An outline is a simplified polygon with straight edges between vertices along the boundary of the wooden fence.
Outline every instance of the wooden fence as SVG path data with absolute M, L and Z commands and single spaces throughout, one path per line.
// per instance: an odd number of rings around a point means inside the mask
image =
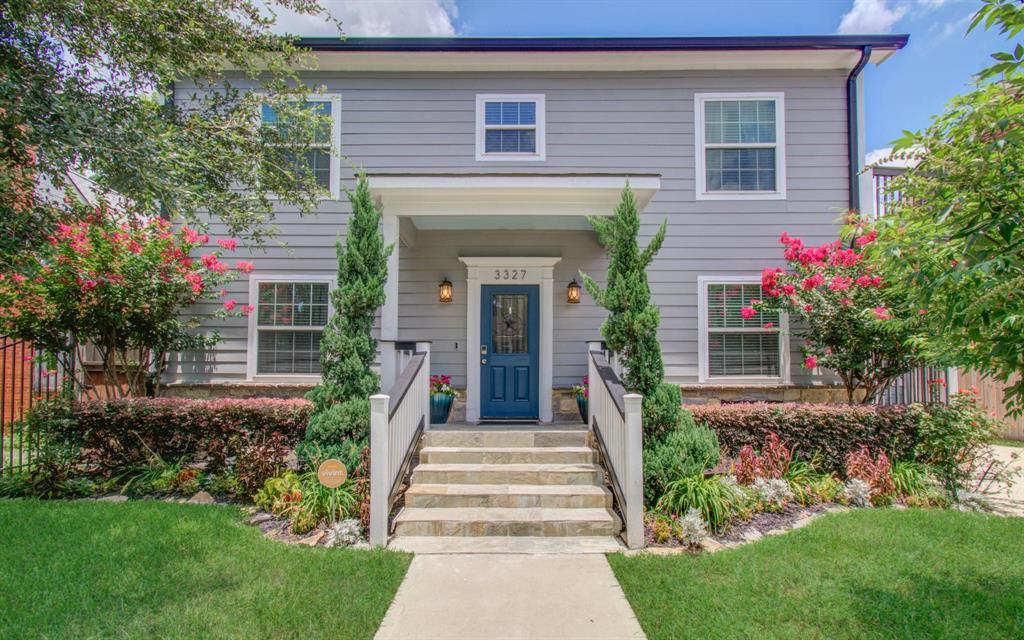
M 1008 417 L 1003 401 L 1003 393 L 1004 385 L 999 381 L 984 377 L 973 371 L 960 371 L 960 389 L 968 389 L 974 386 L 979 390 L 981 406 L 987 411 L 992 411 L 1003 424 L 999 437 L 1016 440 L 1024 440 L 1024 416 Z M 1020 380 L 1018 376 L 1013 379 L 1013 381 Z

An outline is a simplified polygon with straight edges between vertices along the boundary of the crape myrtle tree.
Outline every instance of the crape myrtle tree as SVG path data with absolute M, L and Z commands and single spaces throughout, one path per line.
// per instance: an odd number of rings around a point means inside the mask
M 590 276 L 581 273 L 585 287 L 597 304 L 609 312 L 601 328 L 601 334 L 609 348 L 617 353 L 623 366 L 623 382 L 626 390 L 643 395 L 643 421 L 646 436 L 658 437 L 677 426 L 681 413 L 681 395 L 677 386 L 664 383 L 664 366 L 657 332 L 660 322 L 660 310 L 652 304 L 646 270 L 655 257 L 665 239 L 667 220 L 663 223 L 643 250 L 639 245 L 640 218 L 635 197 L 627 182 L 613 216 L 589 218 L 601 245 L 606 248 L 609 261 L 606 286 L 602 287 Z
M 929 357 L 947 359 L 1010 383 L 1004 396 L 1012 414 L 1024 412 L 1024 328 L 1024 89 L 1024 45 L 1018 39 L 1024 28 L 1024 4 L 1015 0 L 985 0 L 969 28 L 996 29 L 1010 39 L 1009 51 L 993 53 L 994 64 L 978 73 L 976 88 L 952 99 L 924 131 L 908 132 L 896 142 L 895 155 L 915 158 L 917 164 L 893 181 L 890 192 L 899 196 L 879 223 L 880 235 L 871 252 L 883 267 L 886 277 L 908 301 L 925 311 L 926 328 L 915 339 Z
M 877 232 L 852 219 L 840 238 L 817 247 L 805 246 L 802 240 L 784 232 L 780 238 L 788 268 L 774 267 L 763 270 L 761 283 L 766 297 L 740 309 L 739 314 L 748 319 L 765 312 L 786 313 L 793 319 L 792 332 L 803 340 L 804 368 L 814 369 L 820 366 L 835 372 L 845 385 L 849 402 L 871 403 L 898 377 L 920 364 L 919 356 L 910 339 L 921 326 L 920 312 L 905 302 L 902 292 L 890 285 L 865 258 L 865 250 L 877 240 Z
M 384 287 L 387 277 L 387 260 L 393 249 L 393 245 L 385 245 L 380 227 L 381 211 L 373 200 L 365 174 L 359 173 L 355 192 L 347 192 L 352 208 L 345 241 L 337 244 L 338 264 L 337 288 L 330 294 L 334 312 L 321 338 L 322 382 L 306 395 L 315 406 L 304 441 L 300 446 L 300 456 L 309 463 L 336 455 L 351 469 L 356 465 L 360 451 L 367 443 L 370 415 L 369 397 L 380 390 L 379 376 L 371 368 L 377 354 L 377 342 L 371 334 L 376 313 L 385 301 Z
M 22 260 L 35 261 L 34 249 L 44 245 L 55 222 L 69 223 L 79 211 L 66 205 L 63 194 L 69 171 L 88 173 L 100 193 L 115 192 L 144 212 L 187 223 L 201 230 L 212 218 L 224 224 L 227 234 L 260 242 L 272 233 L 272 205 L 275 199 L 306 213 L 314 208 L 322 192 L 309 169 L 298 162 L 326 118 L 302 104 L 309 90 L 297 77 L 309 54 L 295 45 L 294 38 L 271 33 L 275 7 L 332 21 L 315 0 L 8 0 L 0 4 L 0 267 L 7 268 Z M 261 125 L 259 116 L 264 103 L 278 112 L 277 125 Z M 174 84 L 189 91 L 172 101 Z M 247 89 L 258 84 L 259 95 Z

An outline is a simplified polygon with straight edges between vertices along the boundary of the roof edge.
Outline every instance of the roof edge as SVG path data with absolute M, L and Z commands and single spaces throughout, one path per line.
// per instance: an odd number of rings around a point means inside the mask
M 314 51 L 387 52 L 606 52 L 768 50 L 814 50 L 859 49 L 869 46 L 875 49 L 899 50 L 910 40 L 908 34 L 887 34 L 881 35 L 762 36 L 640 37 L 346 37 L 301 37 L 296 40 L 297 45 Z

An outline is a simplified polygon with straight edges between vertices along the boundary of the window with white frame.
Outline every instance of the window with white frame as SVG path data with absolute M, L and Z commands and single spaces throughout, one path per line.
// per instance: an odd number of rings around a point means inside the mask
M 477 96 L 476 111 L 476 160 L 543 160 L 545 156 L 545 96 L 536 94 L 500 95 L 496 94 L 481 94 Z
M 698 199 L 779 199 L 785 197 L 784 101 L 782 93 L 755 93 L 751 94 L 695 94 L 696 179 Z
M 321 375 L 320 340 L 329 316 L 331 280 L 323 279 L 274 279 L 266 277 L 252 281 L 255 292 L 255 309 L 251 317 L 251 333 L 250 358 L 255 357 L 254 366 L 249 370 L 256 375 Z
M 302 104 L 324 118 L 314 132 L 312 143 L 300 154 L 292 154 L 290 158 L 295 164 L 308 167 L 317 185 L 329 193 L 332 199 L 337 199 L 340 195 L 340 157 L 336 146 L 340 140 L 340 96 L 336 94 L 320 94 L 309 98 Z M 261 108 L 261 119 L 267 125 L 282 127 L 286 125 L 272 106 L 264 104 Z M 286 138 L 286 132 L 281 135 Z
M 755 301 L 763 299 L 765 295 L 759 282 L 729 281 L 702 278 L 700 282 L 700 307 L 701 351 L 700 355 L 701 381 L 736 379 L 758 379 L 782 381 L 789 377 L 786 353 L 786 341 L 782 331 L 787 318 L 776 313 L 744 313 L 742 309 L 752 307 Z

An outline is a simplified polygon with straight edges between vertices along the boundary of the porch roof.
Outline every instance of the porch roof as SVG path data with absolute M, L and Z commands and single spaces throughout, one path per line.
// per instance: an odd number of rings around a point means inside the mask
M 612 214 L 627 180 L 636 197 L 639 210 L 643 210 L 660 187 L 660 175 L 654 174 L 376 174 L 369 176 L 372 192 L 381 198 L 386 214 L 412 218 L 418 228 L 444 228 L 449 225 L 437 218 L 442 217 L 464 229 L 469 222 L 481 228 L 516 221 L 527 228 L 547 223 L 561 222 L 560 226 L 574 222 L 586 226 L 585 216 L 606 216 Z

